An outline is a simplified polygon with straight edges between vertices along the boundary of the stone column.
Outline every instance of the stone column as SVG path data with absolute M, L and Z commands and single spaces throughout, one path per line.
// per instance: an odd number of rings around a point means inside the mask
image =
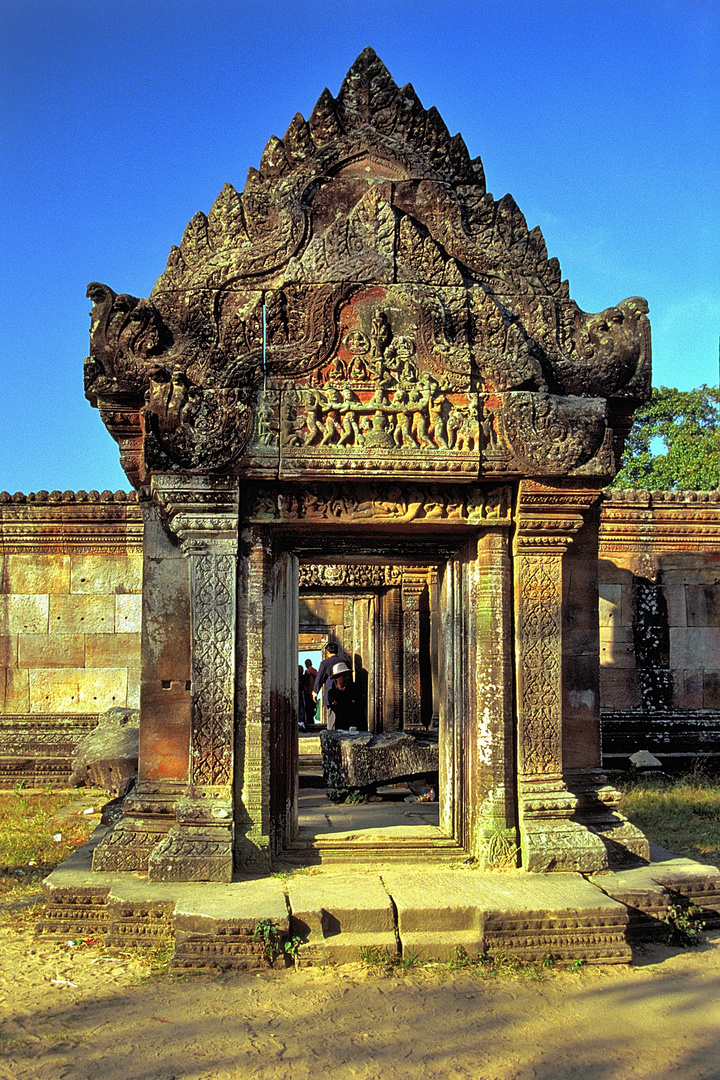
M 144 527 L 141 656 L 140 737 L 138 783 L 123 805 L 124 817 L 103 839 L 93 852 L 93 869 L 100 871 L 147 871 L 150 855 L 175 824 L 176 805 L 188 786 L 192 713 L 191 700 L 191 602 L 188 563 L 176 538 L 165 526 L 161 509 L 156 500 L 145 499 L 142 503 Z
M 231 881 L 233 866 L 233 822 L 232 795 L 235 686 L 236 586 L 238 537 L 238 478 L 161 474 L 153 477 L 151 490 L 163 511 L 169 529 L 180 541 L 182 552 L 189 563 L 191 607 L 191 711 L 187 786 L 175 808 L 176 824 L 150 855 L 148 869 L 151 881 Z
M 235 811 L 235 867 L 241 873 L 269 871 L 272 857 L 285 848 L 297 832 L 297 744 L 298 566 L 296 556 L 273 543 L 270 530 L 250 526 L 242 532 L 238 616 L 238 676 L 236 719 Z
M 514 565 L 516 630 L 518 737 L 517 757 L 522 866 L 531 871 L 568 870 L 592 871 L 607 867 L 607 850 L 601 838 L 575 819 L 579 801 L 563 781 L 563 704 L 562 687 L 563 657 L 563 556 L 582 526 L 585 512 L 596 503 L 600 493 L 592 487 L 571 486 L 567 481 L 547 482 L 524 480 L 520 483 Z
M 404 568 L 402 583 L 402 647 L 403 669 L 403 726 L 419 726 L 421 722 L 422 688 L 421 679 L 421 607 L 427 608 L 427 568 Z
M 469 724 L 465 733 L 466 787 L 469 806 L 466 825 L 467 847 L 482 865 L 509 868 L 516 864 L 517 842 L 517 817 L 515 784 L 512 655 L 512 578 L 508 529 L 485 530 L 468 549 L 467 620 L 466 643 L 469 686 Z

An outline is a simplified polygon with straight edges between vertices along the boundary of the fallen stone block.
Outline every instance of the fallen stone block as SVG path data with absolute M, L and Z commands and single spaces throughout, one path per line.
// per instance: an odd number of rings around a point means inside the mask
M 139 711 L 127 708 L 114 708 L 99 717 L 98 726 L 79 743 L 73 763 L 70 784 L 76 786 L 96 786 L 118 794 L 126 794 L 130 781 L 137 773 L 138 763 Z
M 438 743 L 430 738 L 419 737 L 402 732 L 391 732 L 379 734 L 367 733 L 356 734 L 343 731 L 323 731 L 320 736 L 324 781 L 329 790 L 338 790 L 370 787 L 380 783 L 392 782 L 437 772 L 439 765 Z

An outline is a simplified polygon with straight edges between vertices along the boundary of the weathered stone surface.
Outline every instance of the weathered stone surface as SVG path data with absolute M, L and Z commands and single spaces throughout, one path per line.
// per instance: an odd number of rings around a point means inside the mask
M 72 785 L 85 785 L 102 787 L 117 794 L 127 781 L 138 772 L 138 730 L 139 714 L 134 710 L 123 708 L 113 708 L 100 717 L 97 728 L 79 744 L 70 779 Z
M 569 776 L 599 766 L 597 590 L 597 506 L 601 487 L 613 474 L 634 407 L 650 394 L 650 344 L 646 302 L 636 296 L 594 316 L 577 308 L 537 228 L 530 231 L 510 195 L 496 201 L 486 190 L 482 165 L 408 87 L 399 88 L 371 49 L 365 49 L 334 98 L 325 90 L 308 121 L 297 115 L 282 140 L 273 137 L 241 194 L 227 184 L 208 215 L 195 215 L 148 299 L 141 300 L 94 282 L 90 357 L 86 365 L 86 394 L 121 447 L 122 466 L 143 495 L 145 528 L 140 783 L 120 824 L 97 853 L 97 868 L 147 869 L 151 880 L 225 880 L 278 857 L 296 837 L 297 673 L 299 565 L 322 588 L 348 588 L 333 635 L 353 642 L 351 661 L 375 735 L 322 737 L 328 784 L 353 788 L 441 770 L 440 826 L 449 842 L 487 862 L 497 835 L 534 870 L 592 870 L 606 864 L 608 847 L 639 839 L 599 797 L 572 791 Z M 50 625 L 69 633 L 116 633 L 121 609 L 102 610 L 103 596 L 74 594 L 50 599 Z M 443 731 L 442 752 L 399 731 L 428 725 L 436 717 Z M 639 691 L 669 693 L 669 680 L 647 664 Z M 654 628 L 651 586 L 643 625 Z
M 74 594 L 88 594 L 95 595 L 125 593 L 132 594 L 139 594 L 142 586 L 142 559 L 140 555 L 119 555 L 111 560 L 101 554 L 73 555 L 71 562 L 70 585 L 67 591 Z
M 70 556 L 58 552 L 51 554 L 26 554 L 16 553 L 6 555 L 2 585 L 2 592 L 9 594 L 44 594 L 59 593 L 64 594 L 70 592 Z
M 141 630 L 142 600 L 141 595 L 117 595 L 115 599 L 115 624 L 114 628 L 116 633 L 135 633 L 139 634 Z
M 31 668 L 58 668 L 63 667 L 82 668 L 85 663 L 85 637 L 81 634 L 20 634 L 18 640 L 18 666 Z
M 325 731 L 320 734 L 324 781 L 327 787 L 332 790 L 368 787 L 377 784 L 437 772 L 439 759 L 437 741 L 401 732 L 392 732 L 380 734 L 366 733 L 353 734 L 342 731 Z
M 397 954 L 394 915 L 391 900 L 380 878 L 370 874 L 359 880 L 346 874 L 292 878 L 288 886 L 288 896 L 291 913 L 291 934 L 303 939 L 298 954 L 302 962 L 327 962 L 344 963 L 359 961 L 364 950 L 375 949 L 393 956 Z
M 3 633 L 36 634 L 46 634 L 48 629 L 49 599 L 47 595 L 0 595 L 0 628 Z
M 62 714 L 97 713 L 125 705 L 127 694 L 127 668 L 67 669 L 28 669 L 29 681 L 29 713 L 46 713 L 54 712 Z
M 49 624 L 51 633 L 113 633 L 115 626 L 115 597 L 108 595 L 51 595 L 49 606 Z

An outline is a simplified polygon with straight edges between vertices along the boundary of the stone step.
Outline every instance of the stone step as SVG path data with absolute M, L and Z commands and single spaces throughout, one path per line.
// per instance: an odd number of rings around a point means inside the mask
M 291 911 L 291 934 L 304 939 L 304 944 L 300 945 L 298 955 L 301 961 L 344 963 L 358 961 L 366 950 L 376 950 L 396 957 L 398 950 L 393 906 L 380 878 L 374 875 L 366 875 L 359 879 L 355 876 L 322 874 L 317 876 L 300 876 L 291 879 L 288 885 L 288 899 Z
M 431 839 L 424 835 L 415 839 L 404 837 L 401 841 L 395 838 L 371 838 L 367 839 L 323 836 L 305 840 L 299 839 L 292 842 L 282 856 L 282 864 L 290 866 L 305 866 L 309 863 L 322 865 L 342 863 L 350 865 L 354 862 L 379 864 L 386 863 L 406 864 L 418 861 L 429 864 L 451 864 L 456 865 L 465 861 L 466 856 L 453 840 L 443 838 Z
M 76 852 L 44 881 L 47 904 L 37 932 L 72 937 L 104 933 L 113 948 L 156 945 L 165 940 L 174 947 L 174 968 L 256 968 L 288 965 L 295 953 L 302 962 L 357 961 L 372 952 L 448 961 L 461 950 L 470 957 L 507 955 L 526 960 L 583 960 L 595 963 L 622 963 L 631 961 L 631 943 L 641 937 L 647 921 L 661 923 L 668 905 L 680 896 L 701 904 L 709 921 L 720 920 L 720 870 L 654 850 L 650 866 L 597 874 L 591 881 L 576 873 L 533 874 L 524 871 L 492 872 L 465 865 L 457 848 L 443 850 L 454 859 L 454 870 L 441 861 L 442 848 L 429 851 L 426 838 L 407 842 L 367 840 L 351 853 L 337 844 L 335 854 L 346 859 L 342 869 L 307 868 L 300 873 L 243 879 L 229 883 L 152 883 L 141 873 L 91 871 L 92 842 Z

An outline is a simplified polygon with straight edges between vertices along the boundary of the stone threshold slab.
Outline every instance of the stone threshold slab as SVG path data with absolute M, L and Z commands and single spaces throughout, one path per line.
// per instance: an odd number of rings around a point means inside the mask
M 284 965 L 295 952 L 302 963 L 355 962 L 368 950 L 441 961 L 451 959 L 460 948 L 471 957 L 507 954 L 531 961 L 550 955 L 561 962 L 579 959 L 594 963 L 629 963 L 632 942 L 646 939 L 649 919 L 662 928 L 668 905 L 680 894 L 691 901 L 700 897 L 710 925 L 720 925 L 720 870 L 663 853 L 657 863 L 587 878 L 577 873 L 533 874 L 521 871 L 499 873 L 472 869 L 390 864 L 340 872 L 322 869 L 236 881 L 232 883 L 151 883 L 144 874 L 92 872 L 92 841 L 56 869 L 45 882 L 46 906 L 37 933 L 58 937 L 104 935 L 107 944 L 116 948 L 174 942 L 173 968 L 250 968 Z M 282 954 L 283 942 L 291 942 L 290 954 Z

